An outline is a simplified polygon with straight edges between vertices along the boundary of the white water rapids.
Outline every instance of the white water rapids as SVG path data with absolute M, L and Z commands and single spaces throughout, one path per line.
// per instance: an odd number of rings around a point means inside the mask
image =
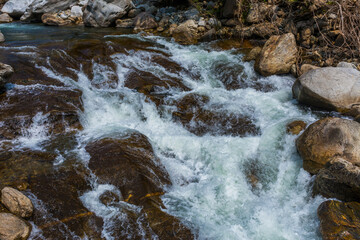
M 302 161 L 296 152 L 295 143 L 296 136 L 286 134 L 286 125 L 295 120 L 302 120 L 308 123 L 314 122 L 318 117 L 306 110 L 300 108 L 292 98 L 291 89 L 294 78 L 287 76 L 273 76 L 261 79 L 254 71 L 252 63 L 242 62 L 243 55 L 236 50 L 211 49 L 208 43 L 191 46 L 182 46 L 161 37 L 143 37 L 139 35 L 107 35 L 104 39 L 119 38 L 130 38 L 151 43 L 147 50 L 137 50 L 127 49 L 127 53 L 119 53 L 112 55 L 112 60 L 116 65 L 119 82 L 115 88 L 109 85 L 108 73 L 110 69 L 99 64 L 93 67 L 94 79 L 89 79 L 82 71 L 75 71 L 79 81 L 61 75 L 49 66 L 36 66 L 50 77 L 62 82 L 69 88 L 82 90 L 83 111 L 79 111 L 83 131 L 77 134 L 78 145 L 74 150 L 86 166 L 89 157 L 84 148 L 88 141 L 106 136 L 116 136 L 127 129 L 134 129 L 149 137 L 157 155 L 169 173 L 172 183 L 166 190 L 166 194 L 162 197 L 168 213 L 175 216 L 192 229 L 198 239 L 231 240 L 239 239 L 260 240 L 297 240 L 320 239 L 316 211 L 323 198 L 311 196 L 312 177 L 302 169 Z M 169 98 L 178 100 L 190 92 L 208 96 L 210 100 L 207 106 L 216 106 L 224 112 L 250 115 L 254 123 L 260 130 L 259 135 L 242 137 L 208 134 L 197 136 L 191 133 L 180 124 L 173 121 L 169 109 L 158 109 L 154 103 L 145 100 L 145 96 L 124 86 L 124 80 L 131 68 L 153 73 L 161 78 L 165 76 L 180 78 L 186 86 L 190 88 L 189 92 L 173 89 Z M 98 198 L 105 190 L 118 191 L 111 185 L 100 185 L 93 179 L 93 190 L 82 195 L 81 199 L 85 207 L 104 219 L 105 223 L 103 234 L 107 239 L 114 239 L 111 235 L 111 227 L 115 219 L 124 218 L 123 213 L 116 208 L 103 205 Z M 48 138 L 46 116 L 39 113 L 34 119 L 30 129 L 24 130 L 24 135 L 16 140 L 17 146 L 32 147 L 38 150 Z M 249 87 L 227 91 L 220 79 L 223 75 L 222 69 L 215 67 L 220 63 L 236 68 L 244 68 L 243 73 L 238 73 L 238 78 L 245 77 Z M 189 71 L 171 72 L 151 60 L 151 55 L 162 54 Z M 271 85 L 272 90 L 266 91 L 256 90 L 252 85 L 255 80 L 259 83 Z M 257 172 L 258 182 L 254 188 L 249 181 L 249 168 Z M 17 49 L 19 54 L 29 53 L 27 57 L 36 57 L 36 49 L 26 48 L 22 51 Z M 67 160 L 59 153 L 56 166 Z M 40 230 L 31 235 L 36 240 Z

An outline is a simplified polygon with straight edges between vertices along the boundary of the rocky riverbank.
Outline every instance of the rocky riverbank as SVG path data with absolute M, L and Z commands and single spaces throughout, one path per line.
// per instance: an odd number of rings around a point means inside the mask
M 298 50 L 292 72 L 297 76 L 301 75 L 301 66 L 310 64 L 322 67 L 334 66 L 343 61 L 354 63 L 357 68 L 359 61 L 357 51 L 351 43 L 345 32 L 340 20 L 347 21 L 346 16 L 330 1 L 323 0 L 311 1 L 239 1 L 235 0 L 187 1 L 161 0 L 153 1 L 142 1 L 120 0 L 107 1 L 77 0 L 58 1 L 22 0 L 4 0 L 0 18 L 0 23 L 6 23 L 15 20 L 26 22 L 42 22 L 46 25 L 56 26 L 75 25 L 84 25 L 88 27 L 115 27 L 132 29 L 136 32 L 142 31 L 152 34 L 172 37 L 178 42 L 185 44 L 193 44 L 198 42 L 219 39 L 239 39 L 250 40 L 254 46 L 262 46 L 270 36 L 290 33 L 294 34 Z
M 297 149 L 303 160 L 303 168 L 311 174 L 316 175 L 313 190 L 314 196 L 319 194 L 327 198 L 336 198 L 341 201 L 330 200 L 320 204 L 318 211 L 323 239 L 358 239 L 360 235 L 360 188 L 359 184 L 360 168 L 360 126 L 358 122 L 360 118 L 360 75 L 357 55 L 352 53 L 352 48 L 339 48 L 345 42 L 336 21 L 341 17 L 336 12 L 324 10 L 332 9 L 327 1 L 297 2 L 291 3 L 281 1 L 255 2 L 239 14 L 236 1 L 217 1 L 189 2 L 169 1 L 82 1 L 70 0 L 64 1 L 10 0 L 1 2 L 2 6 L 0 22 L 5 24 L 13 21 L 38 22 L 52 26 L 83 25 L 87 27 L 113 27 L 131 29 L 136 32 L 172 37 L 175 41 L 185 45 L 218 39 L 248 40 L 251 44 L 251 49 L 243 60 L 255 62 L 255 70 L 263 76 L 290 74 L 298 77 L 293 86 L 293 97 L 302 105 L 326 112 L 334 111 L 338 117 L 323 118 L 307 127 L 305 122 L 297 121 L 289 125 L 287 130 L 295 135 L 301 133 L 296 142 Z M 16 173 L 6 172 L 1 176 L 2 200 L 0 222 L 0 235 L 5 239 L 26 239 L 30 233 L 29 224 L 22 219 L 31 217 L 46 237 L 53 238 L 55 234 L 75 232 L 79 236 L 91 236 L 99 239 L 103 237 L 101 231 L 105 223 L 82 203 L 78 195 L 88 192 L 92 187 L 87 180 L 95 173 L 98 184 L 111 184 L 121 191 L 104 190 L 99 198 L 105 206 L 117 206 L 120 201 L 128 216 L 127 226 L 118 225 L 113 234 L 119 237 L 126 232 L 138 232 L 132 238 L 150 238 L 154 233 L 161 239 L 194 239 L 194 233 L 176 218 L 163 211 L 164 205 L 160 197 L 171 183 L 169 176 L 156 155 L 148 138 L 135 130 L 120 139 L 108 137 L 87 142 L 84 148 L 89 155 L 87 168 L 78 165 L 75 169 L 69 165 L 77 162 L 70 157 L 69 164 L 53 170 L 56 159 L 54 152 L 4 150 L 0 156 L 1 169 L 10 169 Z M 0 75 L 1 101 L 13 104 L 1 109 L 1 138 L 10 141 L 20 136 L 24 128 L 30 128 L 36 119 L 41 122 L 41 114 L 47 118 L 46 123 L 54 138 L 47 148 L 52 149 L 56 143 L 66 149 L 69 142 L 75 141 L 77 131 L 83 128 L 78 112 L 84 110 L 81 90 L 63 89 L 64 83 L 37 74 L 30 69 L 24 68 L 27 76 L 8 65 L 0 64 Z M 260 130 L 249 116 L 241 114 L 225 114 L 215 109 L 203 108 L 211 101 L 201 94 L 187 93 L 175 102 L 165 98 L 171 89 L 190 90 L 178 77 L 161 78 L 150 73 L 132 72 L 123 86 L 143 94 L 160 109 L 165 106 L 176 110 L 171 112 L 170 118 L 197 136 L 220 134 L 226 136 L 249 136 L 258 134 Z M 82 67 L 89 78 L 94 78 L 94 65 L 107 61 L 112 68 L 108 53 L 126 52 L 116 43 L 109 48 L 101 48 L 96 40 L 92 42 L 78 42 L 71 47 L 69 56 L 83 60 Z M 32 203 L 18 191 L 6 186 L 28 189 L 43 203 L 51 214 L 52 222 L 42 219 L 45 213 L 40 208 L 33 213 L 29 210 Z M 26 85 L 32 74 L 52 91 L 42 88 L 35 92 L 22 89 L 14 89 L 11 94 L 5 95 L 6 83 Z M 60 61 L 52 63 L 51 67 L 60 69 L 61 73 L 70 78 L 74 78 L 74 72 L 65 70 L 63 66 L 80 67 L 74 59 L 63 56 L 52 56 Z M 177 63 L 161 59 L 151 59 L 164 68 L 181 69 Z M 6 199 L 7 191 L 27 204 L 20 209 Z M 243 88 L 241 84 L 226 81 L 222 83 L 227 90 Z M 259 181 L 255 175 L 251 175 L 250 180 L 255 190 Z M 136 231 L 140 220 L 144 232 Z M 25 67 L 32 64 L 23 62 Z M 69 216 L 69 208 L 73 214 Z

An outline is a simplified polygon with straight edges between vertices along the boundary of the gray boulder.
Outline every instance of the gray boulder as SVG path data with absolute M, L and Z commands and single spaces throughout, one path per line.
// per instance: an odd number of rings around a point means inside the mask
M 6 4 L 2 7 L 1 11 L 8 14 L 12 17 L 18 18 L 22 16 L 34 0 L 10 0 L 5 3 Z
M 24 14 L 21 18 L 21 20 L 25 21 L 26 20 L 41 20 L 42 15 L 45 13 L 56 13 L 66 9 L 71 8 L 69 7 L 78 1 L 76 0 L 64 0 L 60 1 L 56 0 L 34 0 L 29 6 L 28 8 Z
M 85 10 L 83 15 L 84 21 L 85 26 L 98 27 L 108 27 L 113 24 L 114 24 L 116 20 L 126 15 L 127 12 L 134 7 L 131 0 L 89 0 L 88 4 Z
M 317 107 L 328 110 L 335 110 L 344 113 L 346 112 L 351 115 L 356 116 L 360 113 L 358 107 L 360 103 L 360 72 L 352 68 L 332 67 L 315 69 L 304 74 L 299 78 L 295 82 L 292 89 L 294 98 L 295 98 L 301 103 L 311 106 Z
M 315 194 L 320 194 L 328 198 L 336 198 L 343 201 L 360 201 L 360 167 L 342 158 L 337 157 L 333 159 L 327 163 L 325 168 L 320 170 L 317 176 L 315 181 L 313 190 Z

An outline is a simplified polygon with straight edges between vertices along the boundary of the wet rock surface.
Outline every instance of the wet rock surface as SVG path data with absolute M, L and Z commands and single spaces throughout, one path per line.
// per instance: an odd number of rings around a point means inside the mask
M 196 94 L 189 94 L 184 97 L 176 104 L 178 110 L 173 113 L 173 119 L 183 124 L 186 129 L 195 134 L 201 136 L 206 134 L 217 135 L 224 135 L 241 136 L 257 134 L 259 130 L 253 123 L 250 117 L 239 115 L 232 113 L 228 113 L 216 110 L 216 106 L 208 107 L 204 106 L 210 102 L 208 97 Z
M 298 151 L 303 159 L 303 168 L 312 174 L 316 174 L 328 162 L 334 157 L 342 157 L 348 161 L 354 163 L 359 163 L 360 159 L 360 124 L 355 121 L 337 118 L 324 118 L 310 125 L 296 141 L 296 144 Z
M 314 184 L 314 194 L 320 194 L 328 198 L 336 198 L 340 200 L 347 201 L 360 201 L 360 167 L 345 160 L 341 158 L 334 158 L 326 164 L 325 168 L 320 170 L 316 177 Z
M 137 204 L 141 203 L 141 198 L 151 193 L 162 192 L 162 187 L 169 183 L 168 175 L 160 164 L 158 159 L 154 153 L 151 145 L 147 137 L 139 133 L 134 133 L 124 137 L 124 139 L 113 139 L 109 138 L 100 140 L 89 144 L 86 148 L 91 157 L 89 164 L 89 168 L 93 171 L 102 183 L 109 183 L 118 187 L 125 199 L 131 194 L 133 195 L 130 202 Z
M 96 174 L 100 182 L 111 183 L 119 188 L 126 202 L 143 207 L 143 212 L 133 214 L 129 216 L 136 219 L 130 219 L 130 229 L 132 224 L 141 214 L 145 214 L 145 219 L 150 228 L 146 230 L 147 234 L 152 231 L 161 239 L 194 239 L 191 231 L 183 225 L 174 217 L 169 215 L 161 210 L 163 206 L 162 202 L 159 196 L 163 195 L 163 186 L 170 184 L 169 177 L 165 170 L 154 153 L 151 145 L 147 137 L 139 133 L 136 132 L 127 134 L 123 139 L 115 139 L 107 138 L 93 142 L 87 145 L 86 149 L 91 156 L 89 164 L 89 168 Z M 123 226 L 119 225 L 116 231 L 120 233 L 124 231 Z M 116 201 L 116 198 L 110 197 L 111 201 Z M 132 234 L 138 234 L 135 229 Z
M 3 127 L 0 134 L 3 139 L 12 139 L 23 134 L 23 129 L 28 127 L 38 120 L 45 125 L 49 124 L 49 133 L 61 133 L 65 131 L 69 128 L 77 129 L 81 129 L 81 125 L 78 116 L 78 111 L 81 111 L 82 107 L 81 99 L 81 92 L 74 90 L 64 90 L 62 89 L 56 90 L 51 87 L 33 87 L 23 89 L 21 88 L 9 90 L 6 94 L 0 95 L 0 100 L 3 104 L 0 108 L 0 119 L 3 123 Z
M 54 169 L 50 169 L 46 174 L 38 174 L 31 177 L 29 183 L 29 189 L 36 197 L 34 203 L 36 210 L 32 219 L 37 226 L 42 230 L 42 235 L 46 238 L 62 238 L 66 237 L 71 238 L 75 236 L 83 237 L 87 236 L 93 239 L 101 239 L 101 233 L 103 225 L 103 219 L 86 209 L 80 199 L 80 195 L 91 189 L 90 184 L 86 181 L 87 177 L 87 171 L 80 166 L 76 167 L 74 161 L 68 160 L 67 164 Z
M 324 240 L 349 239 L 360 239 L 360 204 L 356 202 L 343 203 L 338 201 L 331 200 L 325 202 L 320 205 L 317 212 L 320 220 L 320 231 Z
M 292 122 L 288 124 L 286 128 L 287 132 L 292 134 L 293 135 L 298 135 L 301 131 L 305 130 L 305 129 L 307 125 L 304 121 L 297 120 L 297 121 Z

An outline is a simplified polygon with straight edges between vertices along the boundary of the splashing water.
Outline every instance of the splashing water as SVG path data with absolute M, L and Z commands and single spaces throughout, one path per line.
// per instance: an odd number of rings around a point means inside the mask
M 18 137 L 15 141 L 16 144 L 24 148 L 28 148 L 37 150 L 41 150 L 42 149 L 41 144 L 49 139 L 50 134 L 48 132 L 47 114 L 44 115 L 42 112 L 38 112 L 33 118 L 32 120 L 32 124 L 27 128 L 23 128 L 22 132 L 22 136 Z
M 142 49 L 128 49 L 123 53 L 116 53 L 111 56 L 112 63 L 116 65 L 116 72 L 112 72 L 106 65 L 94 64 L 92 70 L 94 74 L 92 80 L 81 70 L 73 70 L 77 76 L 77 80 L 62 75 L 48 65 L 38 66 L 46 75 L 62 82 L 68 87 L 81 90 L 84 109 L 80 114 L 81 123 L 84 128 L 78 135 L 79 147 L 84 145 L 91 139 L 97 139 L 106 136 L 116 136 L 129 129 L 135 129 L 148 137 L 161 161 L 169 173 L 172 183 L 166 190 L 166 194 L 162 197 L 168 213 L 177 217 L 192 228 L 198 239 L 219 239 L 223 240 L 242 239 L 269 239 L 273 240 L 290 239 L 320 239 L 316 209 L 323 199 L 319 197 L 313 198 L 311 194 L 312 177 L 302 169 L 302 163 L 296 151 L 294 142 L 296 137 L 287 134 L 285 125 L 297 119 L 310 123 L 318 119 L 315 115 L 299 108 L 292 99 L 291 88 L 294 78 L 287 76 L 274 76 L 262 78 L 254 72 L 252 63 L 243 63 L 241 54 L 234 50 L 215 50 L 204 44 L 193 46 L 182 46 L 161 37 L 142 37 L 138 35 L 105 36 L 106 41 L 116 38 L 123 38 L 146 42 L 149 46 Z M 251 116 L 252 121 L 260 130 L 259 135 L 227 136 L 216 134 L 195 135 L 171 118 L 171 105 L 160 109 L 142 94 L 125 87 L 125 80 L 131 71 L 149 72 L 162 79 L 179 78 L 189 91 L 180 90 L 175 87 L 164 90 L 167 94 L 166 101 L 177 101 L 189 93 L 201 94 L 208 97 L 209 101 L 204 107 L 216 106 L 224 115 L 228 113 Z M 104 219 L 105 225 L 103 236 L 107 239 L 113 239 L 110 228 L 118 218 L 127 218 L 118 208 L 104 205 L 99 202 L 98 198 L 105 190 L 118 191 L 114 186 L 97 184 L 94 178 L 93 190 L 79 197 L 86 207 Z M 24 132 L 24 136 L 17 139 L 18 143 L 24 146 L 36 149 L 47 139 L 46 116 L 39 113 L 34 117 L 32 126 Z M 222 78 L 226 78 L 226 71 L 239 68 L 243 70 L 231 75 L 231 80 L 237 82 L 245 81 L 245 87 L 227 89 Z M 158 56 L 165 57 L 181 66 L 181 71 L 173 71 L 151 60 Z M 77 149 L 85 165 L 88 161 L 83 146 Z M 108 76 L 115 74 L 118 80 L 114 86 Z M 64 163 L 63 157 L 59 156 L 57 164 Z M 270 90 L 263 91 L 265 85 L 270 86 Z M 224 65 L 232 68 L 220 68 Z

